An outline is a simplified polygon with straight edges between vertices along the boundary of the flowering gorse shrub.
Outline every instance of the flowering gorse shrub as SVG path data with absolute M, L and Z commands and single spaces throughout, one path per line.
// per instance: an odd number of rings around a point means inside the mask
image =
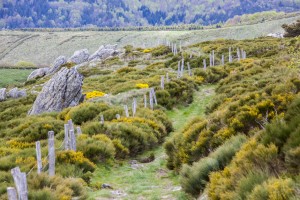
M 86 99 L 90 99 L 98 97 L 103 97 L 101 96 L 107 95 L 103 92 L 99 91 L 94 91 L 86 93 Z
M 140 83 L 136 84 L 136 87 L 141 89 L 148 88 L 149 88 L 149 85 L 147 84 Z

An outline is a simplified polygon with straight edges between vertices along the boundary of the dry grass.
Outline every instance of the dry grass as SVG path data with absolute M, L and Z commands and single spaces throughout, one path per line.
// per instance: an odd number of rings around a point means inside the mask
M 117 44 L 121 47 L 128 44 L 131 44 L 135 46 L 156 46 L 158 40 L 164 40 L 166 39 L 176 41 L 182 40 L 184 45 L 192 44 L 203 41 L 213 40 L 218 38 L 233 39 L 248 39 L 266 35 L 269 33 L 282 32 L 281 24 L 295 22 L 300 17 L 292 17 L 289 18 L 265 22 L 260 24 L 240 26 L 218 29 L 187 31 L 159 31 L 155 32 L 149 31 L 144 31 L 140 32 L 136 31 L 104 32 L 93 32 L 89 31 L 83 32 L 32 32 L 10 31 L 0 31 L 0 64 L 7 64 L 14 65 L 19 61 L 29 61 L 40 66 L 49 65 L 57 57 L 61 55 L 70 56 L 77 50 L 87 48 L 92 54 L 101 44 Z

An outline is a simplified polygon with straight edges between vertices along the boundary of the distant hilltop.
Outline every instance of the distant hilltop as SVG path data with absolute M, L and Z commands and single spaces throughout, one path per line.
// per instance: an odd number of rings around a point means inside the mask
M 28 1 L 8 0 L 0 0 L 0 28 L 10 29 L 23 28 L 54 28 L 99 27 L 118 27 L 141 26 L 156 26 L 154 25 L 164 26 L 186 24 L 190 24 L 205 25 L 222 23 L 235 16 L 240 15 L 272 10 L 275 11 L 292 12 L 300 10 L 300 0 L 268 0 L 270 1 L 259 0 L 255 1 L 251 0 L 100 0 L 32 0 Z

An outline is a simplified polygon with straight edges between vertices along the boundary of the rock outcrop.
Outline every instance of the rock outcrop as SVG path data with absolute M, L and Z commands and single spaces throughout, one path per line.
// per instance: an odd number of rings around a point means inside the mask
M 50 75 L 55 73 L 59 70 L 61 66 L 65 64 L 67 61 L 66 57 L 64 56 L 59 56 L 52 64 L 50 67 L 48 72 L 46 73 Z
M 80 64 L 84 62 L 88 61 L 89 57 L 90 57 L 89 52 L 87 49 L 83 49 L 81 50 L 75 51 L 72 57 L 70 58 L 69 58 L 68 62 L 78 64 Z
M 32 80 L 34 79 L 43 77 L 48 73 L 49 69 L 50 68 L 41 68 L 39 69 L 34 70 L 29 76 L 28 75 L 27 81 Z
M 12 98 L 16 98 L 14 99 L 18 98 L 25 97 L 27 94 L 25 89 L 21 90 L 18 89 L 18 88 L 14 88 L 12 89 L 8 92 L 8 96 Z
M 270 33 L 266 36 L 270 37 L 279 38 L 284 38 L 284 34 L 282 33 Z
M 51 65 L 49 68 L 42 68 L 35 70 L 28 76 L 27 81 L 34 79 L 43 77 L 47 75 L 51 75 L 57 72 L 61 67 L 63 65 L 67 62 L 67 60 L 65 56 L 59 56 Z
M 40 114 L 45 112 L 60 111 L 65 108 L 78 105 L 82 98 L 83 97 L 82 92 L 83 76 L 74 68 L 69 69 L 64 67 L 60 71 L 55 74 L 44 86 L 42 90 L 37 97 L 31 109 L 27 114 L 32 115 Z
M 1 88 L 0 91 L 0 102 L 3 101 L 7 100 L 6 99 L 6 88 Z
M 90 56 L 88 60 L 91 62 L 95 61 L 99 61 L 104 60 L 112 56 L 115 56 L 119 54 L 119 51 L 117 49 L 117 45 L 104 45 L 106 46 L 101 45 L 97 51 L 93 54 Z

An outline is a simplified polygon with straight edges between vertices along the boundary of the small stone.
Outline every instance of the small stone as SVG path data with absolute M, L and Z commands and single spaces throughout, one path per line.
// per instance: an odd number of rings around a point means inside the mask
M 89 60 L 89 51 L 87 49 L 83 49 L 81 50 L 75 51 L 72 57 L 70 58 L 69 58 L 68 62 L 71 63 L 80 64 Z
M 64 56 L 59 56 L 51 65 L 47 73 L 49 75 L 53 74 L 60 70 L 61 66 L 65 64 L 67 61 L 66 57 Z
M 97 51 L 93 54 L 90 56 L 88 60 L 91 62 L 104 60 L 109 58 L 113 56 L 115 56 L 119 54 L 119 51 L 117 49 L 117 45 L 104 45 L 106 46 L 101 45 Z
M 108 184 L 104 183 L 105 184 L 102 184 L 101 188 L 104 189 L 113 189 L 113 187 Z
M 18 98 L 25 97 L 27 95 L 26 90 L 19 90 L 18 88 L 14 88 L 12 89 L 8 92 L 8 96 L 15 99 Z
M 6 99 L 6 88 L 1 88 L 0 91 L 0 101 L 5 101 Z
M 48 73 L 49 69 L 50 68 L 41 68 L 39 69 L 34 70 L 29 76 L 28 75 L 27 81 L 32 80 L 34 79 L 43 77 Z

